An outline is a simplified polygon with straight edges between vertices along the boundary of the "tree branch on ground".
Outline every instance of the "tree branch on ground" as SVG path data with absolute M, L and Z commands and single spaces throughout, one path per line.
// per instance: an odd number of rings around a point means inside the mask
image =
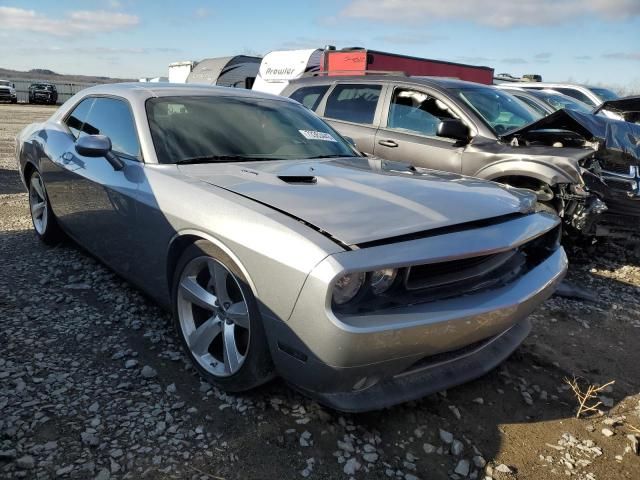
M 586 390 L 582 390 L 576 377 L 571 380 L 565 377 L 564 382 L 570 386 L 579 403 L 579 407 L 575 418 L 580 418 L 581 415 L 590 412 L 598 412 L 598 407 L 603 403 L 597 399 L 597 394 L 601 392 L 609 386 L 615 383 L 615 379 L 601 386 L 593 385 L 588 385 Z

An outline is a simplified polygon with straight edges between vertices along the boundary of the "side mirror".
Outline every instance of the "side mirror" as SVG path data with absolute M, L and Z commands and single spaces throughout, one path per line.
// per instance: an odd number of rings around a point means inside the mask
M 465 125 L 458 119 L 443 119 L 439 124 L 437 130 L 437 136 L 441 137 L 454 139 L 456 140 L 465 142 L 469 140 L 470 135 L 469 128 Z
M 115 170 L 122 170 L 124 167 L 124 162 L 117 157 L 112 151 L 112 143 L 108 136 L 101 135 L 88 135 L 77 138 L 75 148 L 77 153 L 86 157 L 105 157 Z
M 13 86 L 11 87 L 15 89 L 16 87 L 15 88 L 15 83 L 10 84 Z

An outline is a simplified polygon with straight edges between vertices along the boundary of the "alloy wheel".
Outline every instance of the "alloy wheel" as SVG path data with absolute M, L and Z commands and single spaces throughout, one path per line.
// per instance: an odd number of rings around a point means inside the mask
M 44 235 L 47 227 L 48 214 L 47 210 L 47 201 L 44 186 L 42 179 L 38 173 L 33 173 L 29 186 L 29 202 L 31 214 L 35 230 L 40 235 Z
M 248 354 L 250 334 L 250 320 L 248 304 L 236 277 L 220 262 L 211 257 L 203 256 L 191 260 L 185 267 L 178 282 L 177 303 L 178 320 L 186 343 L 196 361 L 209 373 L 218 377 L 229 377 L 240 370 Z

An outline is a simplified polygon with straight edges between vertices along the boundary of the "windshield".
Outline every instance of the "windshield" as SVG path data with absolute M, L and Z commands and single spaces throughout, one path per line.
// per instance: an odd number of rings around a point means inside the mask
M 602 101 L 613 100 L 619 98 L 619 96 L 612 91 L 608 89 L 604 88 L 593 88 L 593 87 L 589 89 Z
M 34 84 L 30 87 L 34 89 L 47 90 L 51 91 L 53 88 L 53 86 L 52 85 L 44 84 Z
M 8 81 L 0 81 L 0 86 L 11 86 L 11 83 Z
M 320 118 L 299 104 L 281 100 L 224 96 L 184 96 L 152 98 L 146 102 L 146 112 L 159 163 L 187 163 L 191 161 L 235 161 L 255 159 L 266 160 L 301 159 L 357 156 L 356 151 L 338 134 Z
M 463 88 L 453 89 L 457 96 L 460 98 L 480 116 L 497 134 L 501 135 L 507 133 L 532 122 L 539 118 L 535 113 L 519 100 L 507 93 L 490 87 L 467 87 Z
M 591 107 L 578 100 L 566 95 L 546 92 L 544 91 L 535 91 L 531 93 L 536 96 L 552 107 L 555 111 L 563 108 L 584 113 L 591 113 L 592 109 Z

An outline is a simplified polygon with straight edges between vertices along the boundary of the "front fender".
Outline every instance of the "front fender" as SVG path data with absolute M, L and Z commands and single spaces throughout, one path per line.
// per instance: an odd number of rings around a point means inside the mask
M 584 183 L 577 164 L 566 158 L 562 160 L 562 166 L 555 163 L 545 162 L 533 160 L 508 160 L 500 161 L 484 166 L 474 175 L 484 179 L 492 180 L 504 177 L 513 176 L 534 178 L 551 186 L 558 184 L 582 184 Z

